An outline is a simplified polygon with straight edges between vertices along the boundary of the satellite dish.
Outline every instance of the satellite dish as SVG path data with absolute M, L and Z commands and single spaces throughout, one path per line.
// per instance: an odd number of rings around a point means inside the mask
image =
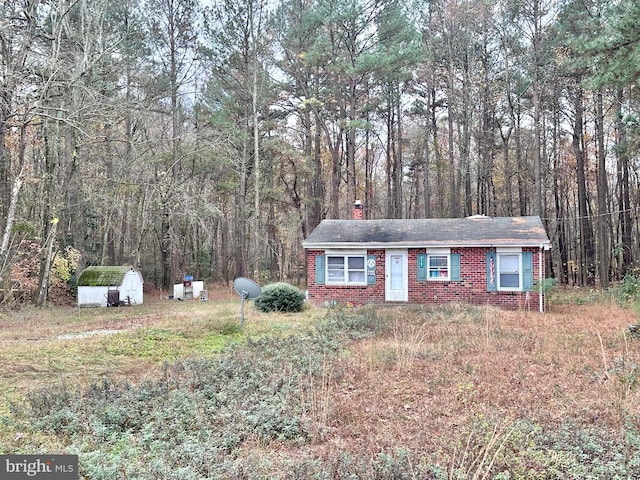
M 233 283 L 235 291 L 240 295 L 241 299 L 241 325 L 244 326 L 244 303 L 245 299 L 255 299 L 261 295 L 261 287 L 257 283 L 250 279 L 244 277 L 240 277 L 235 279 Z
M 250 279 L 244 277 L 240 277 L 235 279 L 233 283 L 235 291 L 244 299 L 254 299 L 260 296 L 261 292 L 261 287 L 257 283 Z

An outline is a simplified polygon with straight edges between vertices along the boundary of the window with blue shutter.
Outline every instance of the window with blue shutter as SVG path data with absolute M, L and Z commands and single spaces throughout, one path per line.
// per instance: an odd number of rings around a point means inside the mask
M 416 258 L 417 264 L 417 281 L 427 281 L 427 255 L 423 253 L 419 253 Z
M 346 251 L 336 251 L 334 252 L 326 252 L 320 264 L 316 264 L 316 277 L 322 279 L 315 283 L 329 285 L 359 285 L 363 286 L 368 284 L 369 279 L 367 278 L 369 273 L 367 253 L 357 253 Z
M 505 249 L 487 253 L 487 291 L 511 291 L 515 292 L 528 291 L 533 289 L 533 252 L 521 252 L 520 249 L 509 249 Z
M 316 284 L 321 285 L 325 284 L 325 255 L 316 255 L 315 262 L 315 278 Z
M 534 285 L 533 266 L 533 252 L 522 252 L 522 262 L 523 284 L 523 291 L 531 291 Z
M 495 252 L 487 252 L 486 257 L 486 277 L 487 291 L 497 291 L 497 257 Z
M 461 268 L 460 264 L 461 254 L 450 254 L 450 263 L 451 269 L 450 273 L 451 281 L 461 281 Z
M 367 285 L 376 285 L 376 255 L 367 255 Z
M 461 281 L 460 264 L 460 254 L 450 254 L 447 249 L 429 249 L 426 254 L 422 253 L 416 255 L 417 271 L 417 281 Z

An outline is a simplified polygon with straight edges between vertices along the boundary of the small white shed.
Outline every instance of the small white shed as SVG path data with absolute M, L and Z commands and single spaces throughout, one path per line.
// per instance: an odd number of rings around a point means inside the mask
M 135 305 L 143 303 L 143 279 L 140 272 L 128 266 L 92 266 L 85 269 L 81 274 L 78 281 L 78 306 L 85 307 L 102 306 Z
M 192 292 L 191 299 L 196 299 L 200 298 L 200 294 L 204 289 L 204 281 L 192 281 Z M 177 300 L 186 300 L 185 296 L 184 285 L 183 283 L 173 285 L 173 298 Z

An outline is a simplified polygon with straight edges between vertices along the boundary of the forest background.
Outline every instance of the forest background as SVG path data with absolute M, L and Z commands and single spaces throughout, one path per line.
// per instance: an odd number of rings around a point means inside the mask
M 324 218 L 349 218 L 353 201 L 362 200 L 366 218 L 407 218 L 540 215 L 552 241 L 546 273 L 561 283 L 604 287 L 630 273 L 638 256 L 638 221 L 640 210 L 638 129 L 640 62 L 640 3 L 634 0 L 407 0 L 210 0 L 3 0 L 0 6 L 0 272 L 4 298 L 11 289 L 40 305 L 72 291 L 74 278 L 87 265 L 132 265 L 140 268 L 147 284 L 166 289 L 187 274 L 212 282 L 248 276 L 263 282 L 275 280 L 305 283 L 303 239 Z

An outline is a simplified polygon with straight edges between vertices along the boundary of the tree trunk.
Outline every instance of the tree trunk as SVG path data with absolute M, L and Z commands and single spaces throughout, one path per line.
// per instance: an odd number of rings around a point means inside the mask
M 601 289 L 607 289 L 609 285 L 609 258 L 608 235 L 608 220 L 609 216 L 607 203 L 608 195 L 608 190 L 606 166 L 606 158 L 604 132 L 604 120 L 603 95 L 600 90 L 596 95 L 596 119 L 595 123 L 596 127 L 597 149 L 598 166 L 597 175 L 598 209 L 598 219 L 597 223 L 598 229 L 598 269 L 600 285 Z
M 252 79 L 251 97 L 252 101 L 253 150 L 254 162 L 253 166 L 254 174 L 254 231 L 252 231 L 254 263 L 253 269 L 254 278 L 259 278 L 261 267 L 261 260 L 265 251 L 261 247 L 264 243 L 264 237 L 265 233 L 262 228 L 261 215 L 261 172 L 259 125 L 258 119 L 259 115 L 258 71 L 259 67 L 258 57 L 256 49 L 256 38 L 254 22 L 254 15 L 251 11 L 249 18 L 253 53 L 251 61 L 253 70 Z
M 400 82 L 394 82 L 394 87 L 392 90 L 394 97 L 395 108 L 396 112 L 395 116 L 397 133 L 396 138 L 396 143 L 393 149 L 396 152 L 394 166 L 394 210 L 395 216 L 392 218 L 404 218 L 403 211 L 403 183 L 404 175 L 403 152 L 403 137 L 402 114 L 402 107 Z
M 235 254 L 235 266 L 234 277 L 246 276 L 247 263 L 246 230 L 247 183 L 248 167 L 249 158 L 248 157 L 248 138 L 246 134 L 243 138 L 243 142 L 240 162 L 239 175 L 239 182 L 236 194 L 236 200 L 234 208 L 235 215 L 234 230 Z
M 462 125 L 462 131 L 459 138 L 460 146 L 459 150 L 460 154 L 461 173 L 463 178 L 462 183 L 464 187 L 463 210 L 463 216 L 469 216 L 473 214 L 473 199 L 471 181 L 471 168 L 470 151 L 473 116 L 472 112 L 470 95 L 472 94 L 469 76 L 469 62 L 468 53 L 464 53 L 463 60 L 464 67 L 463 74 L 462 101 L 463 102 L 461 115 Z
M 15 178 L 14 178 L 5 219 L 4 230 L 0 247 L 0 287 L 7 291 L 10 289 L 11 283 L 10 244 L 12 233 L 15 222 L 17 205 L 20 191 L 24 182 L 25 170 L 25 136 L 26 126 L 21 124 L 20 133 L 19 158 L 19 171 Z
M 558 110 L 554 114 L 554 125 L 553 129 L 554 133 L 554 153 L 553 157 L 554 161 L 553 176 L 553 193 L 556 217 L 557 241 L 557 249 L 560 259 L 560 277 L 559 279 L 562 284 L 568 284 L 569 280 L 569 258 L 567 246 L 569 242 L 567 240 L 567 229 L 569 212 L 564 207 L 567 196 L 567 190 L 566 179 L 562 174 L 562 166 L 560 163 L 560 153 L 557 146 L 558 142 L 558 133 L 561 129 L 560 124 L 560 116 Z
M 432 214 L 431 207 L 431 202 L 430 167 L 431 169 L 430 160 L 431 150 L 430 145 L 432 132 L 431 125 L 431 112 L 428 112 L 426 116 L 425 123 L 424 148 L 423 173 L 423 180 L 424 184 L 423 188 L 424 198 L 424 218 L 430 218 Z M 431 97 L 432 88 L 427 89 L 429 97 L 426 100 L 426 104 L 429 108 L 433 108 Z
M 630 161 L 626 127 L 623 121 L 623 117 L 624 113 L 622 107 L 624 100 L 624 91 L 620 88 L 617 93 L 617 101 L 618 109 L 616 117 L 616 126 L 617 140 L 616 144 L 617 162 L 617 191 L 619 211 L 621 263 L 619 271 L 621 279 L 626 275 L 634 260 L 633 249 L 630 192 L 630 169 L 629 165 Z
M 315 187 L 317 175 L 315 169 L 315 160 L 313 156 L 313 143 L 311 117 L 311 110 L 307 107 L 302 113 L 303 144 L 302 149 L 304 153 L 304 157 L 311 175 L 306 185 L 306 194 L 308 201 L 306 208 L 304 211 L 304 217 L 301 223 L 301 230 L 302 238 L 307 238 L 308 234 L 315 228 L 314 221 L 316 205 L 314 187 Z
M 323 209 L 325 193 L 324 178 L 324 174 L 322 160 L 322 144 L 321 125 L 317 117 L 314 128 L 313 157 L 314 172 L 313 185 L 313 211 L 311 229 L 315 228 L 321 221 L 324 217 L 324 213 Z
M 358 200 L 357 195 L 357 181 L 355 161 L 356 157 L 355 153 L 356 149 L 356 128 L 355 123 L 357 119 L 357 84 L 355 80 L 351 78 L 349 86 L 349 98 L 348 125 L 346 131 L 346 168 L 347 190 L 347 198 L 352 202 Z
M 574 107 L 575 105 L 575 114 L 573 136 L 573 148 L 576 159 L 576 176 L 578 191 L 578 220 L 580 233 L 579 238 L 580 244 L 578 248 L 580 269 L 580 283 L 583 285 L 595 285 L 595 268 L 592 226 L 590 222 L 590 217 L 588 207 L 585 170 L 585 152 L 583 144 L 584 139 L 583 122 L 583 92 L 581 88 L 577 88 L 575 92 Z
M 450 200 L 449 209 L 449 217 L 454 218 L 458 217 L 459 211 L 459 201 L 456 186 L 456 166 L 454 150 L 454 111 L 452 103 L 452 98 L 449 98 L 448 107 L 448 143 L 449 177 L 449 196 Z M 453 95 L 453 92 L 449 91 L 449 95 Z M 453 84 L 453 79 L 449 81 Z
M 516 167 L 518 194 L 518 199 L 519 215 L 523 216 L 528 214 L 527 193 L 526 181 L 524 177 L 527 170 L 524 157 L 522 151 L 522 115 L 520 111 L 520 104 L 518 103 L 515 114 L 513 118 L 515 122 L 515 145 Z
M 394 110 L 391 105 L 391 94 L 388 84 L 387 87 L 387 93 L 388 99 L 386 111 L 386 124 L 387 132 L 385 153 L 386 159 L 385 166 L 385 172 L 387 180 L 387 210 L 386 214 L 387 218 L 395 218 L 394 201 L 394 182 L 395 176 L 394 163 L 393 148 L 395 144 L 395 131 L 393 118 Z
M 56 237 L 58 218 L 53 218 L 51 222 L 51 226 L 44 246 L 43 257 L 41 261 L 41 270 L 39 282 L 38 294 L 36 302 L 36 306 L 41 307 L 45 305 L 48 297 L 48 291 L 50 282 L 51 266 L 53 262 L 54 252 L 53 248 Z

